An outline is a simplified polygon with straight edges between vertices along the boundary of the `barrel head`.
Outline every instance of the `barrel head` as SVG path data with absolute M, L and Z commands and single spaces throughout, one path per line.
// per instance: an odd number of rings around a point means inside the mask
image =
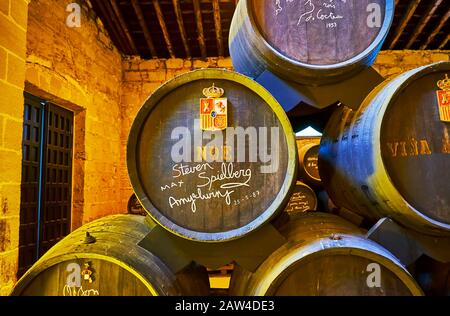
M 385 113 L 381 128 L 380 143 L 384 165 L 393 184 L 405 200 L 417 211 L 438 222 L 450 224 L 450 123 L 440 118 L 440 107 L 437 92 L 442 91 L 438 86 L 438 82 L 445 79 L 445 75 L 450 74 L 448 70 L 427 71 L 412 78 L 396 93 Z M 446 110 L 448 114 L 448 120 L 450 120 L 450 111 Z
M 306 1 L 301 0 L 295 1 L 268 1 L 252 0 L 251 5 L 255 20 L 260 31 L 267 42 L 281 54 L 291 59 L 302 63 L 314 65 L 332 65 L 348 61 L 364 51 L 371 46 L 379 34 L 386 19 L 386 0 L 351 0 L 343 1 L 339 0 L 333 1 L 312 0 Z
M 395 274 L 385 267 L 377 263 L 370 259 L 351 255 L 330 255 L 328 256 L 317 256 L 302 263 L 300 262 L 292 267 L 290 269 L 273 288 L 269 295 L 284 296 L 409 296 L 412 294 L 410 290 Z M 379 269 L 380 281 L 378 286 L 371 284 L 370 269 L 371 265 Z
M 294 135 L 286 115 L 279 104 L 257 83 L 241 75 L 223 70 L 201 70 L 181 76 L 165 85 L 149 98 L 140 111 L 133 125 L 128 144 L 128 164 L 132 185 L 143 206 L 156 221 L 171 232 L 188 239 L 203 241 L 221 241 L 239 238 L 262 225 L 276 214 L 287 201 L 289 192 L 294 181 L 296 152 Z M 205 88 L 214 87 L 222 90 L 221 101 L 227 103 L 227 119 L 223 130 L 208 130 L 209 124 L 217 119 L 208 117 L 202 123 L 201 119 Z M 218 98 L 209 98 L 213 103 Z
M 304 182 L 313 186 L 321 186 L 321 180 L 319 172 L 318 161 L 319 152 L 320 148 L 320 137 L 305 137 L 303 138 L 297 137 L 297 145 L 299 157 L 299 166 L 300 164 L 298 175 L 299 180 Z
M 317 210 L 317 197 L 313 189 L 301 182 L 297 182 L 285 211 L 289 213 L 296 213 L 300 212 L 301 213 L 306 212 L 313 211 Z
M 95 259 L 79 258 L 61 262 L 50 267 L 35 277 L 20 293 L 21 296 L 152 296 L 153 294 L 141 280 L 133 274 L 114 263 L 103 260 Z M 89 274 L 86 279 L 82 276 L 87 275 L 86 270 Z M 120 284 L 116 281 L 120 279 Z

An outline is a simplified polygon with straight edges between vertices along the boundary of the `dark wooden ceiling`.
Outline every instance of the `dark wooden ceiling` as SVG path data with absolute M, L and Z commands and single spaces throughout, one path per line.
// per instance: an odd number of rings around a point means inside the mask
M 238 0 L 90 0 L 95 13 L 100 17 L 115 44 L 124 55 L 138 55 L 145 59 L 154 58 L 167 58 L 171 57 L 184 58 L 190 57 L 197 58 L 220 56 L 229 56 L 228 45 L 228 38 L 231 21 Z M 450 0 L 396 0 L 396 6 L 394 22 L 383 49 L 450 49 Z

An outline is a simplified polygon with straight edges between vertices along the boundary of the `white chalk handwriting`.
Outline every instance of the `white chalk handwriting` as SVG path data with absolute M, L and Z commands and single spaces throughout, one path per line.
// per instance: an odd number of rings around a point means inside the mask
M 63 289 L 63 296 L 98 296 L 100 295 L 98 290 L 92 289 L 84 290 L 82 286 L 80 287 L 71 286 L 65 285 Z
M 200 200 L 223 199 L 227 205 L 231 205 L 231 196 L 235 188 L 246 187 L 250 187 L 250 182 L 252 178 L 252 172 L 251 168 L 237 169 L 234 163 L 222 163 L 216 173 L 212 175 L 214 168 L 210 163 L 205 163 L 192 166 L 187 166 L 180 164 L 173 165 L 173 178 L 191 175 L 197 176 L 201 180 L 193 192 L 189 192 L 184 181 L 176 181 L 161 186 L 161 191 L 175 189 L 175 193 L 178 188 L 185 187 L 184 193 L 188 195 L 181 197 L 169 196 L 168 201 L 170 208 L 179 207 L 190 203 L 192 213 L 196 213 L 197 207 L 196 201 Z

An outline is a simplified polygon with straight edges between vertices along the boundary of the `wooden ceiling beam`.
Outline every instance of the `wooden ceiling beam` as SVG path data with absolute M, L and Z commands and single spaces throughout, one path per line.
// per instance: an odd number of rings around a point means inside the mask
M 221 20 L 220 11 L 219 0 L 212 0 L 213 9 L 214 21 L 216 35 L 218 54 L 221 57 L 225 56 L 224 55 L 223 38 Z
M 171 58 L 175 58 L 176 57 L 174 51 L 170 38 L 169 34 L 161 8 L 158 0 L 152 0 L 153 4 L 160 26 L 161 27 L 168 51 Z
M 139 0 L 131 0 L 131 3 L 133 7 L 139 22 L 141 28 L 144 34 L 145 39 L 148 47 L 151 53 L 152 58 L 156 59 L 158 57 L 152 38 L 147 25 L 140 5 L 138 1 Z
M 125 34 L 127 40 L 129 45 L 130 45 L 132 52 L 132 54 L 137 55 L 138 51 L 136 47 L 133 39 L 126 23 L 123 17 L 116 1 L 117 0 L 108 0 L 111 5 L 118 20 L 120 26 Z
M 443 1 L 444 0 L 436 0 L 429 5 L 426 11 L 412 33 L 412 35 L 410 39 L 405 47 L 405 49 L 410 49 L 411 47 L 415 42 L 418 36 L 420 35 L 427 24 L 439 6 Z
M 448 20 L 450 16 L 450 9 L 448 9 L 446 13 L 442 18 L 437 26 L 430 35 L 431 36 L 428 36 L 426 41 L 425 42 L 420 48 L 422 50 L 427 49 L 430 44 L 435 38 L 436 36 L 441 30 L 444 26 Z
M 407 8 L 407 11 L 399 23 L 394 33 L 394 36 L 389 46 L 389 49 L 393 49 L 401 36 L 404 30 L 414 13 L 419 4 L 420 4 L 421 0 L 415 0 L 411 1 Z
M 450 34 L 448 35 L 447 35 L 439 46 L 438 49 L 444 49 L 448 42 L 449 42 L 450 38 Z
M 102 17 L 105 26 L 109 26 L 109 30 L 110 30 L 112 34 L 111 35 L 115 37 L 118 42 L 119 48 L 122 52 L 127 53 L 131 53 L 131 48 L 128 44 L 124 39 L 124 34 L 118 29 L 116 21 L 112 11 L 108 4 L 103 3 L 105 2 L 100 1 L 95 4 L 97 5 Z
M 206 45 L 203 28 L 202 15 L 201 11 L 200 0 L 193 0 L 193 4 L 196 23 L 197 28 L 198 40 L 201 52 L 201 55 L 203 59 L 207 58 L 207 54 Z
M 179 0 L 172 0 L 178 24 L 181 37 L 187 58 L 191 58 L 191 55 L 186 32 L 183 20 L 182 13 L 180 5 Z

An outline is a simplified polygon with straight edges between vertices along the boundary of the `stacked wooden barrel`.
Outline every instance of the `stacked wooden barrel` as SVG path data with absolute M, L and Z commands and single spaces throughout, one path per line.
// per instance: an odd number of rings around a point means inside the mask
M 202 242 L 222 242 L 243 237 L 268 222 L 280 213 L 288 201 L 291 190 L 296 179 L 297 155 L 293 130 L 284 111 L 275 99 L 259 84 L 247 77 L 230 71 L 213 69 L 204 69 L 182 75 L 166 83 L 150 96 L 137 115 L 132 126 L 129 138 L 127 152 L 129 176 L 135 192 L 141 203 L 153 219 L 169 231 L 184 238 Z M 220 110 L 216 108 L 219 103 L 225 107 L 222 116 L 223 126 L 216 126 Z
M 306 144 L 298 141 L 299 165 L 297 191 L 304 191 L 307 185 L 312 187 L 311 191 L 320 196 L 318 210 L 335 212 L 369 228 L 383 217 L 391 217 L 401 226 L 416 230 L 426 235 L 449 236 L 450 220 L 450 182 L 446 180 L 449 176 L 449 138 L 448 134 L 450 87 L 448 62 L 413 70 L 375 88 L 356 111 L 341 104 L 328 122 L 321 144 Z M 308 93 L 324 86 L 348 80 L 372 64 L 386 36 L 393 18 L 394 1 L 268 1 L 244 0 L 239 2 L 231 27 L 229 43 L 231 57 L 236 70 L 261 82 L 273 93 L 276 89 L 277 99 L 297 98 L 291 89 L 298 89 L 305 102 L 311 97 Z M 300 255 L 301 251 L 291 250 L 286 246 L 263 263 L 254 274 L 237 270 L 234 293 L 245 294 L 313 294 L 306 286 L 297 289 L 294 283 L 284 282 L 295 267 L 283 274 L 286 264 L 275 273 L 271 269 L 289 253 Z M 304 271 L 299 268 L 297 283 L 321 281 L 313 268 Z M 286 230 L 302 229 L 307 220 L 296 221 Z M 319 293 L 346 293 L 338 288 L 335 292 L 331 289 L 320 289 Z M 311 87 L 305 90 L 291 82 Z M 295 208 L 295 204 L 285 209 L 291 213 Z M 340 277 L 333 274 L 330 280 Z M 294 203 L 299 197 L 292 196 Z M 337 232 L 342 227 L 334 227 Z
M 206 268 L 192 265 L 177 274 L 173 273 L 163 261 L 144 248 L 139 246 L 139 242 L 146 236 L 156 224 L 140 215 L 116 215 L 103 218 L 90 223 L 73 232 L 53 247 L 28 270 L 15 286 L 12 295 L 31 296 L 144 296 L 167 295 L 209 295 L 209 285 Z
M 363 232 L 351 224 L 336 216 L 323 213 L 298 214 L 279 231 L 287 238 L 288 242 L 277 250 L 262 263 L 254 273 L 249 272 L 241 268 L 236 270 L 232 278 L 230 294 L 254 296 L 268 295 L 293 296 L 328 295 L 351 296 L 387 296 L 392 295 L 399 296 L 422 295 L 422 291 L 408 272 L 396 258 L 381 246 L 364 238 Z M 379 273 L 379 280 L 371 273 Z
M 384 232 L 389 235 L 384 239 L 386 246 L 394 249 L 398 246 L 395 238 L 401 229 L 412 230 L 406 251 L 423 255 L 410 266 L 411 272 L 428 295 L 448 295 L 448 270 L 449 262 L 438 262 L 444 257 L 448 257 L 449 250 L 446 241 L 450 235 L 450 182 L 446 180 L 450 175 L 449 99 L 450 83 L 448 76 L 450 72 L 450 62 L 441 62 L 411 70 L 376 87 L 367 97 L 358 110 L 352 110 L 344 106 L 335 111 L 327 125 L 322 139 L 319 156 L 319 169 L 323 184 L 332 200 L 338 207 L 358 214 L 373 224 L 382 217 L 390 217 L 404 228 Z M 435 258 L 427 257 L 434 254 Z
M 127 145 L 127 167 L 135 195 L 128 205 L 131 213 L 141 205 L 148 217 L 132 215 L 108 217 L 88 224 L 72 233 L 45 254 L 20 280 L 14 290 L 14 295 L 209 295 L 205 268 L 192 264 L 176 274 L 169 265 L 141 243 L 158 224 L 171 237 L 178 238 L 194 248 L 211 244 L 219 248 L 226 243 L 242 241 L 265 226 L 273 224 L 284 243 L 250 272 L 237 264 L 233 273 L 230 295 L 421 295 L 422 291 L 404 265 L 391 252 L 366 237 L 366 231 L 340 217 L 326 213 L 332 206 L 359 215 L 373 224 L 382 217 L 390 217 L 403 226 L 431 235 L 450 235 L 450 138 L 449 133 L 450 109 L 450 63 L 440 63 L 412 70 L 375 88 L 357 111 L 341 105 L 329 120 L 323 138 L 296 139 L 288 117 L 279 103 L 267 90 L 253 79 L 268 71 L 284 79 L 311 86 L 327 85 L 352 77 L 372 64 L 387 34 L 393 18 L 394 0 L 300 1 L 276 1 L 240 0 L 230 30 L 230 52 L 236 70 L 243 74 L 219 69 L 202 69 L 182 75 L 164 84 L 146 100 L 133 122 Z M 419 264 L 415 275 L 421 278 L 429 272 Z M 318 202 L 317 195 L 326 196 L 322 205 Z M 448 282 L 438 286 L 447 292 Z M 162 238 L 161 243 L 173 244 Z
M 145 210 L 142 206 L 134 193 L 130 196 L 130 197 L 127 204 L 127 208 L 128 214 L 146 216 L 146 214 Z
M 450 181 L 450 141 L 449 122 L 445 119 L 446 109 L 441 103 L 440 95 L 444 95 L 446 86 L 450 87 L 450 82 L 446 77 L 450 71 L 450 63 L 446 62 L 422 67 L 405 73 L 392 80 L 377 87 L 365 100 L 359 110 L 353 111 L 344 107 L 337 111 L 328 123 L 321 145 L 319 164 L 321 178 L 330 196 L 335 203 L 374 220 L 384 216 L 392 217 L 402 224 L 424 233 L 440 235 L 450 235 Z
M 320 141 L 320 137 L 296 137 L 296 142 L 298 154 L 298 164 L 297 181 L 295 185 L 288 204 L 285 210 L 287 213 L 291 213 L 315 211 L 320 209 L 316 190 L 321 187 L 321 182 L 318 167 L 318 156 Z
M 234 67 L 237 71 L 254 78 L 269 70 L 284 79 L 311 85 L 321 85 L 347 78 L 370 66 L 373 62 L 387 35 L 393 19 L 394 0 L 353 0 L 329 2 L 320 0 L 302 1 L 276 1 L 242 0 L 238 5 L 231 24 L 229 42 L 230 52 Z
M 321 186 L 321 180 L 318 165 L 318 158 L 320 146 L 320 137 L 297 137 L 296 141 L 298 150 L 299 164 L 298 179 L 312 186 L 319 187 Z
M 316 194 L 314 190 L 310 187 L 302 182 L 298 181 L 294 187 L 294 189 L 290 197 L 289 202 L 285 209 L 286 212 L 290 213 L 305 212 L 312 211 L 316 211 L 318 206 L 318 202 Z

